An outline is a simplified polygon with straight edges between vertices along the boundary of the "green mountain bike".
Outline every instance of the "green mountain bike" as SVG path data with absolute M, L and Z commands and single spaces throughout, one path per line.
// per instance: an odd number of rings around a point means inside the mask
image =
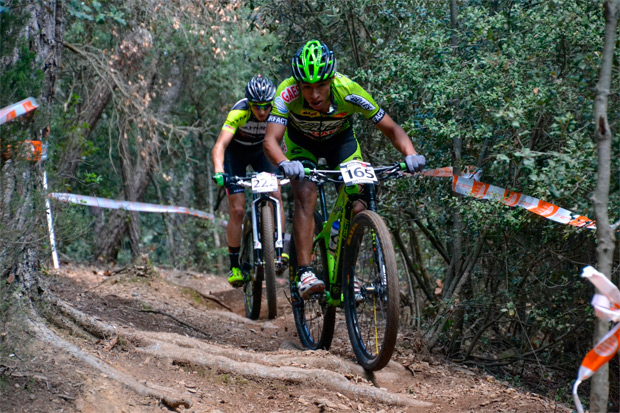
M 386 179 L 403 176 L 406 167 L 405 163 L 374 168 L 366 162 L 354 161 L 339 165 L 341 170 L 306 169 L 306 179 L 317 183 L 320 211 L 315 213 L 315 236 L 313 245 L 312 264 L 315 274 L 326 284 L 325 292 L 311 296 L 306 300 L 301 299 L 296 278 L 297 266 L 297 255 L 292 240 L 291 247 L 289 277 L 291 299 L 297 331 L 303 346 L 309 349 L 329 349 L 334 333 L 336 310 L 339 306 L 344 309 L 349 337 L 359 364 L 369 371 L 379 370 L 389 363 L 396 343 L 399 320 L 399 294 L 396 258 L 389 231 L 381 216 L 376 211 L 375 184 Z M 328 182 L 339 184 L 337 199 L 328 216 L 325 187 Z M 358 199 L 366 205 L 366 210 L 354 215 L 353 204 Z
M 282 274 L 288 265 L 283 256 L 283 247 L 282 210 L 279 200 L 268 194 L 277 190 L 279 186 L 287 184 L 289 179 L 269 173 L 254 173 L 245 177 L 231 176 L 230 181 L 240 186 L 252 188 L 252 200 L 250 208 L 244 217 L 240 253 L 240 265 L 246 281 L 243 286 L 244 302 L 247 317 L 254 320 L 260 316 L 263 282 L 265 280 L 265 286 L 268 318 L 273 320 L 277 315 L 276 282 L 276 274 Z

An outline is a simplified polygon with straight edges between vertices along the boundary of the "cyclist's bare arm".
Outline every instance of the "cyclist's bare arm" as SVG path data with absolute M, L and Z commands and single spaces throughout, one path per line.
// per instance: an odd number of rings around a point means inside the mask
M 233 139 L 234 133 L 227 130 L 221 130 L 220 134 L 212 150 L 212 159 L 215 173 L 225 172 L 223 164 L 224 163 L 225 151 L 228 146 Z
M 406 156 L 409 155 L 418 154 L 417 153 L 410 139 L 402 127 L 400 126 L 386 113 L 383 118 L 376 126 L 392 143 L 395 148 L 401 153 Z
M 285 125 L 270 122 L 267 126 L 263 144 L 264 152 L 268 159 L 275 165 L 279 165 L 280 162 L 287 160 L 285 155 L 280 146 L 280 143 L 284 135 L 286 129 Z

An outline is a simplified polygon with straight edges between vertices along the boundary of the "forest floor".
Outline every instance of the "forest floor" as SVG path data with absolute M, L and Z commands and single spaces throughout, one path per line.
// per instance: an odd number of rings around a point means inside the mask
M 400 333 L 396 352 L 386 368 L 370 376 L 356 364 L 341 315 L 331 351 L 304 352 L 300 347 L 287 295 L 286 280 L 280 279 L 278 291 L 278 317 L 268 321 L 264 314 L 256 322 L 245 318 L 242 291 L 230 288 L 224 277 L 192 272 L 166 270 L 142 271 L 137 267 L 120 272 L 94 267 L 63 265 L 60 270 L 45 277 L 46 287 L 58 297 L 93 320 L 118 332 L 100 340 L 78 328 L 71 331 L 51 325 L 46 337 L 60 337 L 65 347 L 56 339 L 34 340 L 31 332 L 24 331 L 21 343 L 8 356 L 0 358 L 0 412 L 146 412 L 175 410 L 196 412 L 287 411 L 319 412 L 328 411 L 397 412 L 569 412 L 570 408 L 545 397 L 516 388 L 480 371 L 450 363 L 424 351 L 413 333 Z M 182 400 L 181 404 L 170 404 L 169 399 Z M 156 394 L 169 395 L 168 403 Z

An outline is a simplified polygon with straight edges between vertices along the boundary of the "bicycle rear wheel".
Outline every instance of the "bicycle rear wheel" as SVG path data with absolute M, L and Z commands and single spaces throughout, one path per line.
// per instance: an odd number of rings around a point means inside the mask
M 248 277 L 248 281 L 243 285 L 244 303 L 247 318 L 254 320 L 258 319 L 261 308 L 261 300 L 263 275 L 262 266 L 256 265 L 255 258 L 251 217 L 249 212 L 244 219 L 243 230 L 240 253 L 240 264 L 244 277 Z
M 264 274 L 268 312 L 268 318 L 273 320 L 277 315 L 276 280 L 275 252 L 274 237 L 274 215 L 271 206 L 266 204 L 261 207 L 261 234 L 262 254 L 264 269 Z
M 373 371 L 380 370 L 388 363 L 394 350 L 397 338 L 399 319 L 399 296 L 396 260 L 393 246 L 389 232 L 383 220 L 376 212 L 364 211 L 355 216 L 344 249 L 344 286 L 344 309 L 350 341 L 359 364 L 367 370 Z M 356 298 L 353 282 L 356 278 L 361 288 L 361 296 Z
M 312 350 L 329 349 L 333 338 L 335 322 L 336 308 L 328 305 L 325 294 L 315 294 L 306 300 L 302 300 L 298 292 L 296 275 L 297 271 L 297 256 L 293 236 L 291 240 L 289 277 L 292 303 L 295 323 L 300 340 L 304 347 Z M 327 290 L 329 286 L 329 278 L 326 247 L 323 240 L 317 240 L 314 244 L 311 264 L 317 277 L 324 281 Z M 315 234 L 320 233 L 322 220 L 319 214 L 315 212 Z

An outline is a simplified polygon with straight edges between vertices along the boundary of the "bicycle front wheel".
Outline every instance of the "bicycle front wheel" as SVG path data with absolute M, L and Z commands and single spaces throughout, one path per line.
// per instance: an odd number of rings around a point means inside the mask
M 277 315 L 276 280 L 274 234 L 274 216 L 270 205 L 263 205 L 261 209 L 261 234 L 262 254 L 264 269 L 264 274 L 268 312 L 268 318 L 273 320 Z
M 383 220 L 376 212 L 364 211 L 355 216 L 344 247 L 343 268 L 344 310 L 351 344 L 359 364 L 367 370 L 376 371 L 388 364 L 395 347 L 399 321 L 399 296 L 396 260 L 393 246 L 389 232 Z M 358 291 L 353 287 L 356 281 L 359 287 Z
M 297 269 L 297 255 L 293 239 L 292 238 L 290 252 L 290 286 L 294 317 L 297 330 L 302 345 L 310 350 L 329 349 L 333 338 L 335 323 L 336 308 L 328 305 L 325 294 L 316 294 L 303 301 L 298 291 L 296 275 Z M 311 265 L 317 277 L 323 280 L 327 289 L 329 289 L 329 272 L 325 245 L 323 239 L 314 242 Z M 322 220 L 319 214 L 315 212 L 315 234 L 320 233 Z
M 248 280 L 243 287 L 245 312 L 248 318 L 255 320 L 259 318 L 261 307 L 261 302 L 263 271 L 262 266 L 255 264 L 255 257 L 252 226 L 249 212 L 244 219 L 243 230 L 240 253 L 240 266 L 245 278 Z

